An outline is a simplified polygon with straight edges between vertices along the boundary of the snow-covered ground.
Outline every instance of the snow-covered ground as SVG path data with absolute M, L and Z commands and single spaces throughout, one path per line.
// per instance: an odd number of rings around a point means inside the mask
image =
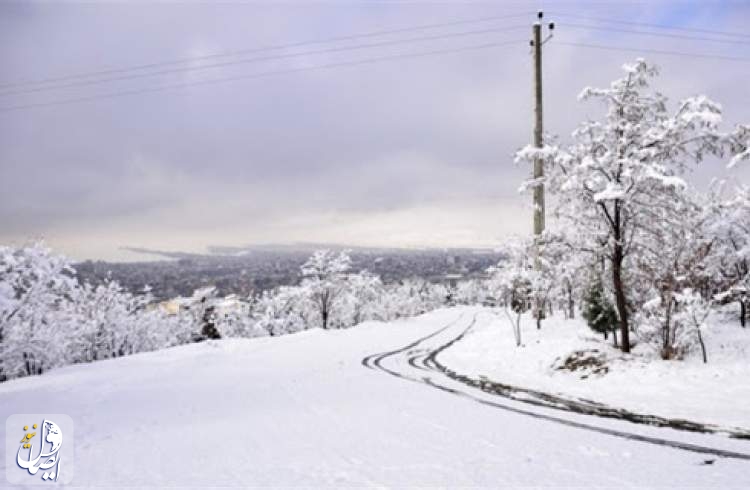
M 496 314 L 485 313 L 463 340 L 441 354 L 441 361 L 455 371 L 474 377 L 483 376 L 503 383 L 556 394 L 582 398 L 641 413 L 732 427 L 750 428 L 750 329 L 741 329 L 736 319 L 728 314 L 711 316 L 705 335 L 709 363 L 703 364 L 699 352 L 680 361 L 662 361 L 646 344 L 636 345 L 631 355 L 625 356 L 609 342 L 604 342 L 602 336 L 590 330 L 582 319 L 566 320 L 559 314 L 546 319 L 541 330 L 536 329 L 534 319 L 526 315 L 522 319 L 523 347 L 516 347 L 510 323 L 501 311 Z M 596 349 L 608 371 L 596 373 L 592 369 L 560 370 L 555 368 L 573 352 Z
M 14 380 L 0 385 L 0 416 L 43 411 L 69 414 L 75 423 L 75 486 L 307 486 L 490 486 L 702 486 L 747 488 L 750 484 L 750 458 L 723 457 L 631 439 L 626 432 L 724 448 L 750 455 L 750 443 L 719 436 L 687 433 L 543 409 L 478 393 L 460 393 L 461 386 L 395 354 L 415 355 L 445 342 L 476 320 L 479 327 L 488 316 L 479 308 L 453 308 L 387 324 L 371 323 L 341 331 L 312 330 L 284 337 L 213 341 L 84 365 L 68 366 L 37 377 Z M 473 336 L 473 346 L 486 332 L 486 340 L 508 338 L 511 332 L 488 325 Z M 361 360 L 370 354 L 392 351 L 392 355 L 375 357 L 368 370 Z M 420 344 L 413 342 L 446 327 Z

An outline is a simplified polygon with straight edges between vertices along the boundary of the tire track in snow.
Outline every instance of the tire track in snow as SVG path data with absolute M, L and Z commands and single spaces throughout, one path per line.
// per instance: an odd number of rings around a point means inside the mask
M 572 399 L 540 391 L 505 384 L 481 378 L 477 379 L 458 373 L 437 361 L 437 355 L 461 340 L 471 330 L 471 326 L 452 339 L 429 353 L 423 365 L 429 369 L 436 370 L 454 380 L 487 393 L 538 406 L 606 418 L 618 419 L 640 424 L 658 427 L 666 427 L 678 430 L 693 432 L 715 434 L 724 434 L 737 439 L 750 439 L 750 434 L 746 431 L 693 422 L 682 419 L 673 419 L 652 415 L 638 413 L 623 409 L 618 409 L 596 402 L 583 399 Z
M 462 339 L 475 326 L 478 313 L 474 314 L 469 325 L 449 340 L 435 348 L 420 345 L 436 337 L 454 326 L 465 316 L 463 312 L 453 321 L 429 334 L 418 339 L 399 349 L 370 355 L 361 360 L 361 364 L 367 368 L 379 370 L 397 378 L 418 383 L 501 410 L 567 426 L 630 440 L 697 453 L 750 461 L 750 454 L 743 453 L 690 443 L 633 433 L 589 424 L 521 408 L 478 397 L 468 392 L 440 384 L 428 376 L 415 377 L 383 366 L 383 361 L 392 358 L 403 362 L 404 358 L 398 359 L 403 354 L 407 354 L 406 365 L 419 370 L 441 375 L 489 394 L 506 398 L 518 402 L 528 403 L 537 407 L 561 410 L 586 415 L 598 415 L 594 413 L 575 410 L 573 406 L 545 403 L 540 400 L 513 397 L 506 393 L 487 390 L 453 377 L 448 373 L 453 373 L 457 378 L 463 376 L 454 373 L 436 360 L 439 354 Z M 553 399 L 553 395 L 537 392 Z M 627 419 L 611 415 L 607 418 Z M 651 425 L 644 421 L 640 422 L 629 420 L 632 422 Z M 519 389 L 530 393 L 534 390 Z M 594 404 L 601 407 L 604 405 Z
M 464 315 L 462 312 L 457 318 L 432 333 L 420 338 L 401 348 L 383 353 L 378 353 L 367 356 L 360 361 L 362 365 L 370 369 L 376 369 L 387 372 L 392 375 L 399 377 L 401 377 L 400 374 L 383 367 L 382 364 L 383 359 L 400 354 L 417 346 L 421 343 L 438 335 L 457 323 Z

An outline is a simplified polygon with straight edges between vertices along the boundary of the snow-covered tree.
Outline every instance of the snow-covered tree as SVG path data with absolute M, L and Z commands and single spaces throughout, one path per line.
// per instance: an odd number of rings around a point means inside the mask
M 675 319 L 678 305 L 677 296 L 687 289 L 701 291 L 708 297 L 708 286 L 711 276 L 708 266 L 716 238 L 710 234 L 708 224 L 714 216 L 709 207 L 705 206 L 705 197 L 681 187 L 661 193 L 658 197 L 669 202 L 655 207 L 659 217 L 639 230 L 639 254 L 633 258 L 638 287 L 632 287 L 634 299 L 639 303 L 648 301 L 649 308 L 643 312 L 647 316 L 661 319 L 661 356 L 665 359 L 670 359 L 681 354 L 675 347 L 677 332 L 683 326 Z M 654 296 L 660 301 L 653 301 Z
M 31 246 L 20 248 L 0 247 L 0 380 L 14 377 L 39 374 L 50 368 L 63 363 L 67 352 L 69 338 L 64 335 L 70 327 L 70 295 L 77 286 L 72 267 L 67 259 L 53 253 L 40 242 Z
M 728 199 L 721 199 L 723 186 L 718 186 L 710 196 L 709 211 L 712 215 L 708 225 L 708 231 L 714 238 L 713 253 L 711 257 L 709 267 L 713 276 L 713 285 L 722 301 L 732 300 L 738 302 L 740 311 L 739 318 L 741 326 L 745 328 L 748 305 L 750 301 L 750 187 L 743 186 L 735 190 L 735 194 Z
M 545 299 L 541 297 L 548 289 L 548 281 L 544 274 L 535 268 L 532 251 L 533 244 L 529 242 L 511 241 L 506 248 L 507 258 L 488 270 L 489 276 L 488 283 L 512 327 L 515 341 L 517 346 L 521 346 L 522 342 L 521 323 L 522 314 L 530 309 L 534 304 L 543 303 Z
M 350 313 L 350 325 L 355 325 L 367 320 L 384 320 L 386 316 L 382 299 L 384 292 L 383 284 L 380 277 L 365 271 L 355 274 L 350 274 L 348 278 L 348 289 L 347 300 Z
M 284 286 L 272 291 L 265 291 L 256 300 L 253 306 L 253 318 L 256 327 L 265 331 L 268 336 L 275 336 L 300 331 L 308 328 L 303 314 L 304 304 L 307 300 L 304 296 L 304 289 L 297 287 Z
M 543 300 L 547 302 L 551 311 L 554 304 L 562 309 L 566 318 L 575 318 L 575 302 L 583 293 L 583 283 L 580 278 L 590 266 L 591 259 L 586 260 L 585 256 L 579 252 L 574 238 L 565 233 L 547 230 L 537 240 L 540 265 L 539 271 L 546 280 L 541 285 L 543 289 L 537 293 Z
M 69 347 L 73 362 L 88 362 L 127 355 L 157 347 L 143 340 L 149 337 L 149 332 L 140 331 L 144 324 L 146 308 L 151 299 L 148 295 L 135 296 L 123 290 L 120 285 L 113 281 L 109 281 L 95 287 L 87 284 L 77 288 L 71 307 L 75 314 L 73 320 L 77 325 L 77 332 Z M 161 342 L 155 343 L 160 347 Z
M 441 307 L 446 305 L 448 294 L 447 288 L 441 284 L 434 284 L 420 278 L 410 278 L 385 286 L 381 300 L 384 319 L 393 319 L 418 315 Z
M 546 165 L 547 187 L 554 195 L 558 204 L 555 213 L 573 233 L 578 234 L 588 245 L 601 244 L 601 248 L 594 251 L 607 259 L 619 319 L 623 352 L 630 352 L 630 314 L 632 310 L 631 288 L 633 283 L 631 258 L 639 254 L 642 246 L 641 231 L 660 219 L 664 206 L 671 210 L 672 202 L 664 195 L 685 186 L 682 176 L 690 165 L 703 159 L 705 155 L 746 155 L 749 132 L 747 126 L 738 126 L 731 133 L 720 132 L 721 107 L 703 95 L 682 100 L 674 112 L 668 110 L 666 97 L 650 88 L 652 78 L 657 75 L 657 68 L 640 59 L 634 63 L 624 65 L 625 76 L 603 89 L 585 88 L 579 98 L 600 100 L 607 109 L 603 119 L 584 122 L 573 134 L 574 143 L 566 148 L 548 145 L 541 149 L 526 147 L 517 154 L 519 160 L 543 159 Z M 733 163 L 746 157 L 733 158 Z M 530 182 L 531 187 L 540 183 Z
M 259 298 L 252 296 L 242 299 L 239 298 L 235 295 L 230 295 L 216 301 L 216 326 L 220 333 L 221 337 L 244 337 L 248 338 L 266 335 L 266 332 L 257 325 L 254 316 L 255 311 Z
M 328 250 L 318 250 L 302 265 L 301 269 L 303 280 L 301 285 L 309 291 L 310 302 L 313 314 L 311 320 L 324 329 L 343 326 L 341 315 L 342 299 L 348 291 L 348 283 L 347 278 L 351 265 L 351 260 L 347 252 L 343 251 L 338 253 Z
M 700 348 L 704 362 L 707 362 L 706 348 L 702 332 L 705 328 L 711 305 L 710 301 L 706 299 L 689 287 L 666 298 L 662 296 L 656 296 L 644 304 L 638 314 L 639 326 L 639 334 L 642 339 L 656 348 L 663 359 L 680 359 L 696 347 Z
M 457 283 L 454 294 L 456 303 L 467 305 L 480 305 L 484 303 L 487 298 L 488 293 L 486 285 L 483 280 L 473 279 L 467 279 Z
M 705 298 L 697 292 L 687 287 L 680 293 L 674 296 L 678 306 L 676 322 L 680 323 L 686 331 L 684 335 L 686 338 L 684 343 L 688 345 L 693 345 L 697 344 L 700 348 L 704 364 L 708 362 L 707 351 L 703 335 L 703 331 L 707 326 L 707 320 L 711 310 L 711 301 Z
M 439 308 L 449 305 L 450 295 L 451 293 L 448 285 L 440 283 L 434 283 L 419 279 L 415 279 L 411 280 L 416 284 L 419 284 L 418 290 L 421 300 L 421 306 L 422 312 L 432 311 Z
M 406 280 L 386 286 L 382 301 L 386 319 L 393 319 L 421 314 L 426 311 L 424 301 L 422 295 L 422 289 L 428 287 L 425 281 L 409 280 Z

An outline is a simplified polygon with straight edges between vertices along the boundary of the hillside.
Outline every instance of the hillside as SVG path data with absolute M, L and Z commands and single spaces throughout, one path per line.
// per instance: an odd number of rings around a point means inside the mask
M 46 411 L 71 415 L 75 425 L 75 485 L 183 486 L 264 485 L 346 486 L 567 485 L 628 486 L 750 486 L 748 443 L 723 437 L 660 429 L 541 408 L 472 391 L 419 364 L 419 356 L 452 339 L 474 321 L 481 308 L 452 308 L 386 324 L 370 322 L 352 329 L 325 331 L 315 329 L 277 338 L 231 339 L 193 344 L 107 361 L 59 368 L 41 376 L 13 380 L 0 385 L 0 415 Z

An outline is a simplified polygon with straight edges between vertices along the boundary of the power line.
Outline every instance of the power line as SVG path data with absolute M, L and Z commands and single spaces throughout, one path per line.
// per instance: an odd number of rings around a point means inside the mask
M 554 15 L 561 18 L 568 18 L 577 20 L 592 21 L 606 23 L 617 24 L 658 29 L 718 35 L 743 39 L 750 39 L 750 34 L 696 28 L 692 28 L 677 26 L 673 26 L 662 24 L 648 23 L 598 17 L 585 16 L 581 16 L 559 12 L 553 12 Z
M 631 34 L 680 39 L 700 41 L 713 42 L 727 44 L 750 44 L 750 39 L 746 40 L 734 39 L 719 39 L 707 37 L 685 35 L 663 32 L 653 32 L 638 30 L 615 28 L 584 24 L 568 23 L 559 23 L 566 27 L 611 32 L 615 32 Z
M 40 79 L 0 84 L 0 89 L 26 85 L 37 85 L 70 80 L 80 78 L 88 78 L 105 75 L 157 68 L 165 66 L 176 65 L 198 61 L 285 49 L 296 48 L 310 45 L 331 43 L 357 39 L 366 38 L 453 26 L 525 17 L 529 15 L 529 12 L 521 13 L 437 23 L 425 24 L 402 28 L 380 30 L 357 34 L 352 34 L 297 42 L 286 44 L 281 44 L 250 48 L 198 56 L 188 57 L 151 63 L 81 73 Z
M 696 58 L 716 59 L 720 60 L 744 62 L 750 62 L 750 58 L 696 53 L 677 51 L 652 49 L 646 48 L 634 48 L 586 43 L 557 41 L 556 44 L 561 45 L 589 48 L 603 50 L 627 52 L 660 54 Z
M 381 41 L 372 43 L 349 46 L 341 46 L 294 53 L 281 54 L 229 61 L 191 67 L 172 68 L 145 73 L 138 73 L 100 79 L 79 81 L 62 84 L 10 91 L 0 92 L 0 97 L 31 93 L 35 93 L 84 86 L 96 85 L 104 83 L 157 76 L 176 73 L 199 71 L 224 67 L 235 65 L 294 58 L 303 56 L 351 51 L 355 50 L 387 46 L 446 39 L 475 35 L 505 32 L 521 29 L 526 29 L 526 26 L 512 26 L 501 30 L 495 29 L 486 29 L 428 36 L 417 37 L 397 40 Z
M 61 105 L 141 94 L 158 92 L 195 86 L 210 85 L 243 80 L 247 80 L 300 72 L 363 65 L 392 60 L 414 58 L 444 54 L 470 51 L 510 45 L 523 45 L 527 43 L 527 39 L 516 39 L 516 40 L 475 45 L 446 49 L 428 51 L 416 53 L 398 54 L 352 61 L 331 63 L 327 64 L 305 67 L 263 72 L 247 75 L 167 85 L 151 88 L 116 92 L 105 94 L 46 102 L 0 107 L 0 112 L 8 112 L 17 110 Z

